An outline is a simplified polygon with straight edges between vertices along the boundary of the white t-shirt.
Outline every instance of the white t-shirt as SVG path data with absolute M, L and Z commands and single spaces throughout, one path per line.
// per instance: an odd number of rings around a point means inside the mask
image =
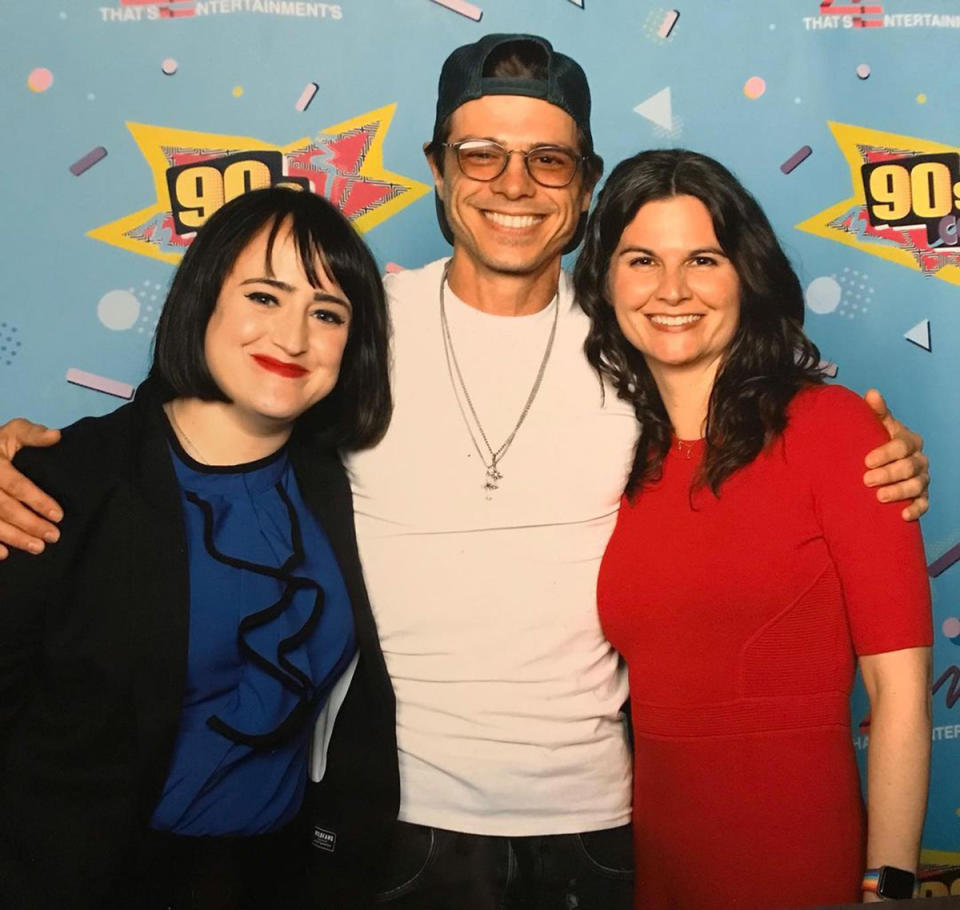
M 595 830 L 627 823 L 630 811 L 630 757 L 619 709 L 628 694 L 625 675 L 598 622 L 595 593 L 598 565 L 613 528 L 637 433 L 634 412 L 608 388 L 603 400 L 600 382 L 582 354 L 588 319 L 574 302 L 569 279 L 563 274 L 557 302 L 531 317 L 497 317 L 467 306 L 446 289 L 446 309 L 454 348 L 470 397 L 494 450 L 513 428 L 534 382 L 558 305 L 556 336 L 538 395 L 499 467 L 503 476 L 496 491 L 485 491 L 486 470 L 467 430 L 445 358 L 439 304 L 443 261 L 386 278 L 394 334 L 392 375 L 395 410 L 389 430 L 379 446 L 349 458 L 361 559 L 387 665 L 397 697 L 402 820 L 477 834 L 524 836 Z

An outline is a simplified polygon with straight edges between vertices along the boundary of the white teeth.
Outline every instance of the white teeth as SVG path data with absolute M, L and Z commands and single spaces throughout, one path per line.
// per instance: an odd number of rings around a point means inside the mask
M 541 220 L 541 216 L 529 215 L 515 216 L 517 215 L 508 215 L 491 211 L 484 211 L 485 216 L 499 225 L 510 228 L 526 228 L 531 227 L 536 224 Z
M 701 318 L 701 314 L 691 314 L 682 316 L 660 315 L 655 315 L 648 318 L 656 324 L 668 326 L 678 326 L 692 323 L 697 321 Z

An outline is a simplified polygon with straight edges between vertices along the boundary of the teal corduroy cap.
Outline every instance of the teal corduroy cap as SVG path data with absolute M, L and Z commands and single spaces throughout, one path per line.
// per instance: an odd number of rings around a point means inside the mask
M 551 43 L 543 37 L 524 34 L 487 34 L 474 43 L 462 46 L 453 51 L 444 62 L 439 79 L 434 135 L 448 115 L 465 103 L 487 95 L 517 95 L 541 99 L 562 109 L 570 115 L 582 133 L 586 142 L 585 154 L 593 154 L 593 143 L 590 125 L 591 98 L 585 72 L 575 60 L 553 50 Z M 493 52 L 505 44 L 519 42 L 537 45 L 543 52 L 542 62 L 546 72 L 546 79 L 534 79 L 522 77 L 485 77 L 483 73 L 488 59 Z

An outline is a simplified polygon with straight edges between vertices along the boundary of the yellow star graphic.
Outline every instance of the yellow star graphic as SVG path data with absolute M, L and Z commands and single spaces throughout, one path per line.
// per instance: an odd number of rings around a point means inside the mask
M 827 122 L 849 165 L 853 195 L 796 225 L 798 229 L 838 242 L 956 284 L 960 284 L 960 246 L 928 243 L 922 227 L 872 227 L 867 216 L 868 199 L 861 168 L 870 161 L 884 160 L 899 161 L 923 155 L 941 153 L 960 153 L 960 148 L 926 140 L 843 123 Z M 960 183 L 952 188 L 957 195 L 955 217 L 960 221 Z
M 369 230 L 430 191 L 429 185 L 384 169 L 381 149 L 397 105 L 390 104 L 326 128 L 317 137 L 305 137 L 282 146 L 249 137 L 216 134 L 130 122 L 126 123 L 153 173 L 155 203 L 89 231 L 88 236 L 136 253 L 172 263 L 178 263 L 197 228 L 219 205 L 241 191 L 289 181 L 323 195 L 340 207 L 362 233 Z

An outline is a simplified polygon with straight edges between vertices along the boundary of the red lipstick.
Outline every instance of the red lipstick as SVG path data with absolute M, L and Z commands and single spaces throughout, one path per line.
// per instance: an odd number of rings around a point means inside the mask
M 255 354 L 251 356 L 262 368 L 287 378 L 299 378 L 309 372 L 306 368 L 302 367 L 295 363 L 280 361 L 265 355 Z

